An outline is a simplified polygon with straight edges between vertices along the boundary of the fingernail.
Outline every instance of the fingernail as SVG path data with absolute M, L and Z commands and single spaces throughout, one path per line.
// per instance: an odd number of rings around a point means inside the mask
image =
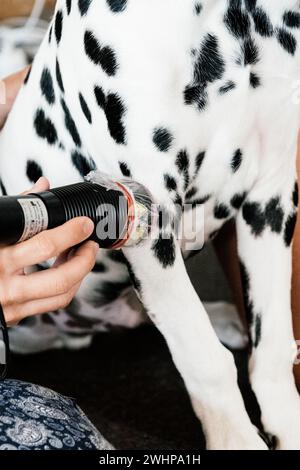
M 31 190 L 34 190 L 38 185 L 40 180 L 41 179 L 37 180 L 35 184 L 32 186 Z
M 38 189 L 40 185 L 41 181 L 42 183 L 43 177 L 40 177 L 36 182 L 32 188 L 32 191 Z
M 85 234 L 89 235 L 93 232 L 94 228 L 94 224 L 91 219 L 89 219 L 85 221 L 83 227 L 83 231 L 84 229 Z

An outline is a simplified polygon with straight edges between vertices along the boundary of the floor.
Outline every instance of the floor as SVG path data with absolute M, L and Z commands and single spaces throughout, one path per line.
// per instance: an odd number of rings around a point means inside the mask
M 201 428 L 193 413 L 184 385 L 173 364 L 164 340 L 158 331 L 151 324 L 132 331 L 122 331 L 98 335 L 90 348 L 78 352 L 56 351 L 30 356 L 15 356 L 11 362 L 10 377 L 26 380 L 52 388 L 68 396 L 74 397 L 96 426 L 118 449 L 179 450 L 205 448 L 205 443 Z M 239 366 L 241 386 L 244 392 L 247 405 L 253 418 L 257 420 L 259 415 L 255 402 L 247 384 L 246 365 L 247 352 L 239 352 L 234 355 Z

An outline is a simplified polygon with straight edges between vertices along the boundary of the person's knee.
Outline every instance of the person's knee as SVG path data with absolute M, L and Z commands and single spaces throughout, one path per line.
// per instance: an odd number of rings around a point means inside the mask
M 2 425 L 0 429 L 0 450 L 66 450 L 70 449 L 79 450 L 109 450 L 113 449 L 73 400 L 44 387 L 15 380 L 0 381 L 0 415 Z

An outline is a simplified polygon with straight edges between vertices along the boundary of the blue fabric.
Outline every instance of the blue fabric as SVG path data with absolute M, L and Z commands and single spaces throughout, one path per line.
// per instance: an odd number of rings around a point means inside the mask
M 67 450 L 108 450 L 113 448 L 96 429 L 73 400 L 43 387 L 14 380 L 0 381 L 0 450 Z

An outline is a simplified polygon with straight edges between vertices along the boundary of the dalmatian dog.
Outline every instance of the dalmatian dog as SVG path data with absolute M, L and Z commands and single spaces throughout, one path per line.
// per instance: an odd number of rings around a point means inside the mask
M 17 194 L 43 174 L 49 178 L 53 187 L 81 181 L 95 167 L 115 179 L 132 178 L 147 187 L 156 203 L 170 215 L 169 222 L 152 227 L 152 236 L 138 246 L 100 254 L 98 262 L 69 308 L 42 318 L 40 326 L 49 327 L 49 336 L 58 329 L 76 346 L 83 345 L 91 333 L 116 324 L 134 327 L 146 315 L 133 293 L 133 284 L 147 313 L 165 338 L 176 366 L 184 381 L 196 414 L 203 426 L 208 449 L 267 449 L 267 445 L 249 419 L 237 383 L 237 373 L 232 354 L 220 343 L 186 272 L 182 242 L 176 235 L 173 221 L 178 215 L 177 206 L 190 206 L 179 214 L 181 223 L 190 209 L 199 219 L 204 213 L 204 234 L 207 241 L 230 219 L 235 219 L 251 341 L 250 380 L 260 406 L 264 430 L 277 438 L 277 449 L 300 449 L 300 402 L 292 374 L 295 351 L 290 306 L 291 247 L 297 212 L 298 196 L 295 165 L 299 114 L 296 85 L 300 75 L 300 1 L 295 0 L 58 0 L 54 18 L 0 138 L 0 173 L 2 194 Z

